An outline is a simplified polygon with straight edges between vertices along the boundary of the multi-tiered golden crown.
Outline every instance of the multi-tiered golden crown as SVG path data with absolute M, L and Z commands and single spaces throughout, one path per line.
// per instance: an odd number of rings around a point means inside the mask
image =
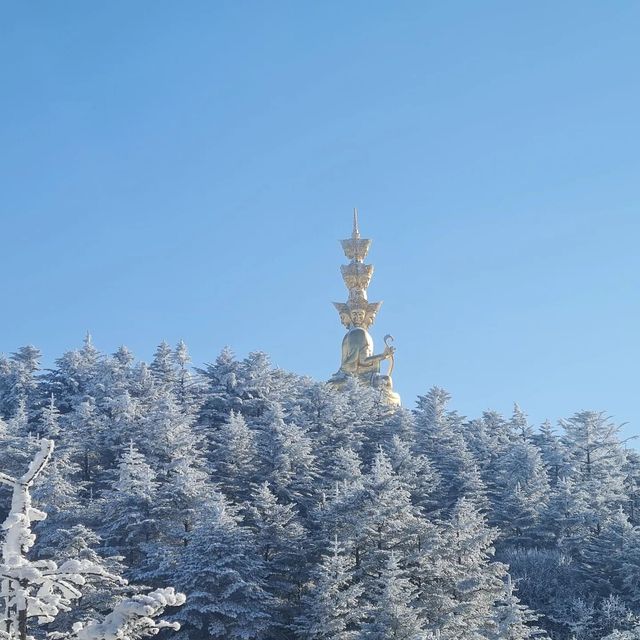
M 367 295 L 367 290 L 373 274 L 374 269 L 373 265 L 363 264 L 371 244 L 371 239 L 360 238 L 357 209 L 354 209 L 353 222 L 353 229 L 351 238 L 342 240 L 341 244 L 346 257 L 350 260 L 349 264 L 341 266 L 342 277 L 349 292 L 347 303 L 333 303 L 339 313 L 342 324 L 349 329 L 353 324 L 352 315 L 353 311 L 361 311 L 364 315 L 363 327 L 367 328 L 372 325 L 383 302 L 368 302 Z

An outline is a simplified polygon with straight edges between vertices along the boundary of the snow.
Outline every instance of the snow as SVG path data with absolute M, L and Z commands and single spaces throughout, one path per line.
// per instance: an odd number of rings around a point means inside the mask
M 156 621 L 154 617 L 162 614 L 166 607 L 173 607 L 180 606 L 185 603 L 186 598 L 183 594 L 177 593 L 170 587 L 153 591 L 145 595 L 139 595 L 121 602 L 115 608 L 102 622 L 91 622 L 85 625 L 78 623 L 73 626 L 73 635 L 80 640 L 133 640 L 141 637 L 155 635 L 163 628 L 180 629 L 179 623 L 170 623 L 162 620 Z

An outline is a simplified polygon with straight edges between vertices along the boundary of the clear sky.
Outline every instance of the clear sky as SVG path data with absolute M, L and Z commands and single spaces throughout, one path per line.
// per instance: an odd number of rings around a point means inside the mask
M 91 331 L 97 346 L 108 353 L 124 342 L 141 358 L 149 358 L 158 342 L 186 340 L 196 364 L 212 360 L 226 343 L 240 356 L 262 349 L 281 367 L 324 379 L 337 369 L 343 331 L 330 301 L 346 299 L 338 268 L 343 258 L 337 239 L 349 235 L 352 206 L 360 209 L 362 234 L 374 239 L 370 257 L 377 268 L 369 294 L 385 302 L 372 331 L 378 345 L 386 332 L 396 336 L 395 385 L 409 406 L 434 383 L 452 392 L 453 406 L 471 417 L 490 407 L 509 414 L 516 400 L 536 423 L 586 409 L 607 410 L 632 433 L 640 433 L 638 393 L 640 233 L 640 3 L 627 1 L 506 2 L 153 2 L 4 2 L 0 8 L 0 230 L 0 351 L 9 353 L 30 342 L 42 348 L 47 364 Z

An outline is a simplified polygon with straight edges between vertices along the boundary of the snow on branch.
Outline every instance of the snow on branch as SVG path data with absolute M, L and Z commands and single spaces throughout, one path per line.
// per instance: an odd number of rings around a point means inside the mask
M 155 635 L 163 628 L 178 630 L 180 626 L 178 622 L 171 623 L 161 620 L 153 620 L 157 616 L 162 615 L 166 607 L 173 607 L 182 605 L 185 601 L 185 594 L 177 593 L 171 588 L 165 588 L 156 590 L 144 595 L 136 595 L 119 603 L 110 614 L 106 616 L 103 622 L 91 622 L 85 625 L 77 622 L 73 627 L 73 633 L 66 637 L 81 640 L 130 640 Z
M 15 483 L 15 479 L 8 475 L 0 472 L 0 483 L 5 484 L 12 487 Z
M 71 611 L 73 602 L 81 597 L 80 587 L 85 585 L 89 576 L 120 584 L 124 581 L 90 560 L 68 560 L 59 565 L 53 560 L 32 561 L 26 556 L 36 540 L 31 528 L 32 522 L 45 519 L 47 514 L 31 506 L 30 488 L 51 458 L 54 445 L 52 440 L 42 440 L 41 447 L 22 477 L 15 479 L 5 474 L 0 474 L 0 481 L 13 488 L 11 509 L 1 528 L 5 531 L 0 562 L 0 610 L 4 612 L 3 628 L 0 632 L 0 640 L 28 640 L 28 621 L 34 619 L 40 624 L 52 622 L 61 611 Z M 103 622 L 75 623 L 70 633 L 54 634 L 60 638 L 77 638 L 81 640 L 130 640 L 156 634 L 161 628 L 170 627 L 176 629 L 176 625 L 154 620 L 168 606 L 178 606 L 184 603 L 186 597 L 169 588 L 157 590 L 145 595 L 136 595 L 119 603 Z
M 41 448 L 29 466 L 28 470 L 19 480 L 20 484 L 27 486 L 31 486 L 37 477 L 42 471 L 51 457 L 54 447 L 54 441 L 47 439 L 43 439 L 41 443 Z

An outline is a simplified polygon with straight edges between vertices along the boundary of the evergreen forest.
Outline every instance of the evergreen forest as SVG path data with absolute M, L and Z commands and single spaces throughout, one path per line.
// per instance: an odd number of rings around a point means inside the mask
M 160 344 L 150 364 L 139 360 L 124 346 L 111 355 L 98 352 L 88 335 L 81 347 L 61 355 L 50 369 L 41 368 L 41 352 L 29 345 L 0 360 L 0 471 L 17 478 L 24 474 L 44 438 L 55 442 L 51 460 L 33 485 L 33 504 L 48 516 L 32 524 L 36 539 L 29 553 L 35 561 L 90 561 L 107 575 L 127 580 L 88 580 L 72 616 L 81 622 L 97 621 L 135 591 L 173 588 L 187 599 L 164 614 L 175 629 L 154 630 L 177 640 L 521 640 L 533 637 L 560 640 L 640 640 L 640 455 L 601 408 L 582 410 L 553 424 L 532 425 L 518 404 L 507 417 L 491 410 L 473 418 L 457 414 L 445 389 L 428 388 L 411 409 L 387 407 L 376 391 L 353 382 L 344 390 L 273 367 L 265 353 L 252 353 L 240 360 L 227 348 L 211 363 L 193 367 L 185 344 Z M 72 614 L 62 609 L 59 616 L 30 627 L 33 638 L 61 638 Z M 11 493 L 0 484 L 0 522 L 11 512 Z

